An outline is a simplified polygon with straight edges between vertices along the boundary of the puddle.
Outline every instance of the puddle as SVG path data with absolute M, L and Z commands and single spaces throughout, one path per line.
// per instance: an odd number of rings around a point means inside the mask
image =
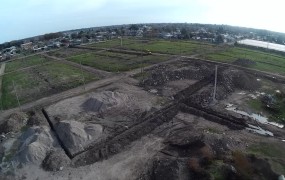
M 238 110 L 231 104 L 228 104 L 226 108 L 225 109 L 229 111 L 232 111 L 239 114 L 249 117 L 263 124 L 268 124 L 279 127 L 279 128 L 283 128 L 284 126 L 284 125 L 273 122 L 269 122 L 267 117 L 262 116 L 258 114 L 249 114 L 246 112 Z
M 268 131 L 265 130 L 260 127 L 255 126 L 248 124 L 249 126 L 249 128 L 246 128 L 247 130 L 255 133 L 267 136 L 274 136 L 272 132 Z
M 246 93 L 242 91 L 243 92 L 236 93 L 240 95 L 245 95 Z
M 153 89 L 149 90 L 150 93 L 156 94 L 158 91 L 159 90 Z

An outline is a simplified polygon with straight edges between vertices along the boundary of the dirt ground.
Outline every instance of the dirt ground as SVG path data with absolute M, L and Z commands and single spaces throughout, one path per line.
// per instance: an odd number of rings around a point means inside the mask
M 252 144 L 264 141 L 275 141 L 274 139 L 269 137 L 265 139 L 261 136 L 250 133 L 248 131 L 244 130 L 233 131 L 224 126 L 208 121 L 203 118 L 183 113 L 178 113 L 176 117 L 170 122 L 157 127 L 151 134 L 145 136 L 129 145 L 126 150 L 107 159 L 87 166 L 76 168 L 67 167 L 57 172 L 47 172 L 38 167 L 35 167 L 31 165 L 25 166 L 16 172 L 16 176 L 28 179 L 69 179 L 94 179 L 98 180 L 117 179 L 127 179 L 125 180 L 139 179 L 148 173 L 148 167 L 152 166 L 155 157 L 165 153 L 163 149 L 167 146 L 167 141 L 172 138 L 178 133 L 182 131 L 194 131 L 198 134 L 203 134 L 205 143 L 209 144 L 212 148 L 223 151 L 228 152 L 229 150 L 233 151 L 238 149 L 243 151 Z M 29 170 L 33 167 L 33 171 Z
M 244 101 L 258 95 L 257 91 L 263 87 L 255 77 L 237 69 L 223 67 L 219 69 L 216 101 L 213 101 L 213 69 L 211 64 L 183 60 L 153 67 L 145 71 L 144 78 L 135 75 L 134 78 L 119 78 L 114 82 L 107 83 L 95 90 L 91 88 L 84 93 L 55 102 L 46 106 L 42 109 L 37 109 L 22 116 L 13 116 L 9 122 L 22 122 L 11 133 L 1 135 L 0 155 L 2 160 L 1 169 L 7 179 L 96 179 L 100 180 L 115 179 L 140 179 L 145 180 L 158 179 L 218 179 L 244 179 L 249 176 L 253 179 L 277 179 L 279 175 L 285 174 L 282 169 L 285 164 L 282 152 L 278 151 L 271 157 L 252 153 L 249 149 L 263 143 L 271 144 L 285 150 L 285 145 L 282 141 L 285 136 L 285 131 L 281 128 L 277 129 L 267 125 L 260 125 L 260 127 L 273 132 L 274 136 L 264 136 L 253 132 L 247 126 L 254 121 L 247 118 L 225 110 L 227 104 L 233 103 L 239 107 L 243 107 Z M 192 108 L 195 112 L 186 112 L 182 107 Z M 240 128 L 234 128 L 228 124 L 238 124 Z M 222 123 L 216 119 L 223 119 Z M 56 154 L 61 153 L 64 157 Z M 22 159 L 18 157 L 27 157 Z

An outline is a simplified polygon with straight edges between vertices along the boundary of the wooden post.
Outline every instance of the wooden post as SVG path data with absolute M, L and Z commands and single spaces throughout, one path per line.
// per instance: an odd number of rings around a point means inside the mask
M 83 72 L 81 60 L 80 59 L 80 64 L 81 74 L 83 79 L 83 83 L 84 87 L 83 85 L 84 89 L 85 91 L 86 89 L 85 85 L 86 87 L 85 82 L 85 78 L 83 74 Z
M 12 83 L 13 81 L 13 86 L 16 96 L 18 104 L 19 109 L 21 105 L 20 104 L 19 98 L 17 93 L 14 81 L 13 79 Z M 21 110 L 21 109 L 20 108 L 20 110 Z
M 213 101 L 216 101 L 216 93 L 217 79 L 217 75 L 218 67 L 216 64 L 215 69 L 215 79 L 214 90 L 213 97 Z

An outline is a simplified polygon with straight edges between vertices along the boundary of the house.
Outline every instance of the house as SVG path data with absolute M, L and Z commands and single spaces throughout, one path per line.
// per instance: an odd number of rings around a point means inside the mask
M 32 49 L 33 45 L 33 43 L 31 42 L 27 42 L 29 43 L 21 44 L 21 49 L 25 50 L 29 50 Z
M 173 37 L 173 35 L 169 33 L 163 33 L 161 34 L 162 38 L 167 39 L 169 39 Z

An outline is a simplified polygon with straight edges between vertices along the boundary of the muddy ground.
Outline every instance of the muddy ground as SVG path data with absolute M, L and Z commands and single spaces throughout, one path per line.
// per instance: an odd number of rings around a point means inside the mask
M 4 123 L 0 125 L 1 137 L 0 153 L 2 161 L 1 166 L 2 178 L 13 179 L 146 179 L 277 179 L 281 174 L 285 174 L 284 150 L 285 146 L 284 140 L 285 136 L 284 128 L 280 128 L 266 124 L 258 124 L 255 120 L 224 109 L 227 104 L 233 103 L 237 106 L 242 106 L 246 98 L 242 92 L 249 94 L 254 94 L 263 87 L 258 77 L 233 68 L 219 67 L 218 72 L 217 94 L 213 99 L 214 85 L 214 69 L 212 64 L 183 59 L 179 61 L 153 67 L 134 76 L 81 95 L 63 100 L 43 108 L 13 115 Z M 272 132 L 273 136 L 257 134 L 254 130 L 259 127 Z M 277 147 L 273 151 L 265 147 Z

